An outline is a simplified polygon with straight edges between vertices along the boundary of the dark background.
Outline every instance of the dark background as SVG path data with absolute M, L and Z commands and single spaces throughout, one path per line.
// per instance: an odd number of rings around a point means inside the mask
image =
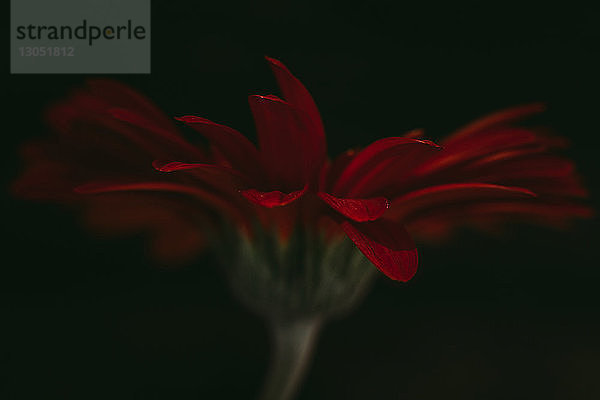
M 197 114 L 251 133 L 253 129 L 246 95 L 276 93 L 276 86 L 262 55 L 280 58 L 307 85 L 319 105 L 327 129 L 331 153 L 422 126 L 434 140 L 485 112 L 535 100 L 549 103 L 545 121 L 573 142 L 568 155 L 575 159 L 591 193 L 591 203 L 598 205 L 598 147 L 599 37 L 595 10 L 569 2 L 561 5 L 485 4 L 377 2 L 296 2 L 272 0 L 246 4 L 200 1 L 153 1 L 152 75 L 114 75 L 148 95 L 170 115 Z M 462 233 L 444 247 L 420 245 L 420 269 L 413 281 L 400 285 L 380 277 L 370 295 L 353 314 L 326 326 L 300 399 L 600 399 L 600 355 L 598 219 L 578 223 L 567 232 L 518 226 L 499 239 L 470 232 Z M 31 203 L 5 196 L 4 200 L 1 284 L 3 325 L 2 356 L 8 363 L 7 398 L 214 398 L 251 399 L 258 392 L 268 360 L 268 335 L 261 321 L 233 300 L 215 262 L 208 256 L 182 269 L 158 268 L 148 259 L 142 238 L 98 239 L 84 230 L 74 212 L 54 205 Z M 3 114 L 4 186 L 8 186 L 22 168 L 17 149 L 24 141 L 47 134 L 40 117 L 45 106 L 85 80 L 81 75 L 9 75 L 7 60 L 8 101 Z

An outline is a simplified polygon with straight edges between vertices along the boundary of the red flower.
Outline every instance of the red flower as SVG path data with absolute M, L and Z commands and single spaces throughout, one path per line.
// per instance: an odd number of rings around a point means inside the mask
M 536 104 L 506 110 L 478 120 L 446 138 L 440 146 L 420 138 L 420 132 L 378 140 L 360 151 L 349 151 L 330 161 L 327 156 L 325 133 L 318 109 L 306 88 L 281 62 L 267 57 L 284 97 L 250 95 L 249 100 L 260 142 L 257 147 L 236 130 L 197 116 L 176 117 L 203 135 L 211 143 L 208 152 L 185 141 L 167 116 L 131 89 L 110 81 L 92 81 L 87 90 L 76 92 L 69 101 L 54 107 L 48 115 L 60 138 L 53 144 L 34 145 L 26 153 L 31 165 L 17 185 L 18 192 L 28 196 L 83 202 L 96 225 L 125 229 L 145 227 L 153 232 L 164 256 L 192 255 L 202 242 L 199 226 L 214 226 L 222 215 L 230 219 L 250 237 L 257 220 L 264 229 L 276 231 L 284 241 L 298 224 L 312 231 L 342 232 L 330 224 L 333 220 L 377 268 L 394 280 L 409 281 L 417 270 L 417 250 L 405 226 L 425 237 L 446 232 L 458 223 L 471 222 L 486 226 L 510 216 L 520 216 L 558 224 L 576 216 L 587 217 L 591 211 L 577 201 L 585 195 L 570 161 L 549 153 L 565 143 L 535 130 L 514 126 L 514 122 L 544 109 Z M 80 196 L 81 194 L 107 193 L 111 196 Z

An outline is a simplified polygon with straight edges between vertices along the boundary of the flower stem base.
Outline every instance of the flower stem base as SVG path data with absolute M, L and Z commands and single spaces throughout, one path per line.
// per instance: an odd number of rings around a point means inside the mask
M 321 325 L 321 318 L 313 318 L 294 321 L 271 321 L 271 327 L 273 350 L 271 365 L 259 400 L 291 400 L 296 394 L 311 361 L 313 352 Z

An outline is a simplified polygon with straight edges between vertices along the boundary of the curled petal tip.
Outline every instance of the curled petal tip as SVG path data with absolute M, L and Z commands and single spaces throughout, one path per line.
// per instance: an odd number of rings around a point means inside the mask
M 183 115 L 185 116 L 180 116 L 174 117 L 175 120 L 188 123 L 211 123 L 211 121 L 201 117 L 189 115 Z
M 254 189 L 248 189 L 239 191 L 247 200 L 254 204 L 269 208 L 285 206 L 302 197 L 309 187 L 305 186 L 303 189 L 287 193 L 282 192 L 277 190 L 273 191 L 265 192 Z
M 191 124 L 199 124 L 217 126 L 223 126 L 208 119 L 202 117 L 191 115 L 185 115 L 183 116 L 174 117 L 175 120 L 186 123 Z
M 263 102 L 276 102 L 280 103 L 287 104 L 284 100 L 275 95 L 250 95 L 248 100 L 251 100 Z
M 180 170 L 192 169 L 199 168 L 207 166 L 207 164 L 191 163 L 186 163 L 174 161 L 168 161 L 156 160 L 152 162 L 152 166 L 158 171 L 163 172 L 172 172 Z
M 171 172 L 174 170 L 169 166 L 173 166 L 171 165 L 176 163 L 172 162 L 167 162 L 159 160 L 156 160 L 152 162 L 152 164 L 153 168 L 158 171 L 163 172 Z
M 279 68 L 287 72 L 288 73 L 290 73 L 288 69 L 280 60 L 267 56 L 265 56 L 266 61 L 273 67 Z
M 525 195 L 533 197 L 538 197 L 538 195 L 534 192 L 530 190 L 522 188 L 514 188 L 514 189 L 519 191 L 523 193 Z
M 152 164 L 155 169 L 161 172 L 170 172 L 182 170 L 202 170 L 208 172 L 210 171 L 217 172 L 217 171 L 226 173 L 236 175 L 235 171 L 225 167 L 220 167 L 212 164 L 200 163 L 189 163 L 174 161 L 169 161 L 155 160 Z
M 264 57 L 268 62 L 273 64 L 280 65 L 281 63 L 280 61 L 276 59 L 265 55 Z
M 434 148 L 435 149 L 440 150 L 444 149 L 442 148 L 444 147 L 432 141 L 425 139 L 414 139 L 417 140 L 417 141 L 430 146 Z

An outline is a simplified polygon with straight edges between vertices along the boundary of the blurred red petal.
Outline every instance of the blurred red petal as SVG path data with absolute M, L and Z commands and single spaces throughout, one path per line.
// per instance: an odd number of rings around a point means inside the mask
M 565 177 L 573 174 L 575 169 L 572 161 L 560 157 L 547 155 L 539 155 L 531 157 L 512 159 L 508 159 L 504 161 L 497 161 L 488 165 L 480 164 L 470 165 L 465 168 L 465 172 L 475 172 L 478 177 L 484 177 L 486 181 L 505 182 L 516 182 L 529 179 Z
M 468 203 L 476 201 L 480 201 L 503 200 L 536 197 L 534 193 L 526 189 L 517 187 L 511 187 L 481 183 L 457 183 L 455 184 L 447 184 L 429 187 L 408 193 L 393 200 L 389 210 L 386 214 L 386 218 L 400 220 L 421 212 L 438 207 L 442 207 L 452 204 Z
M 446 138 L 445 142 L 449 143 L 455 140 L 463 139 L 473 134 L 496 125 L 510 123 L 529 116 L 535 114 L 545 111 L 546 107 L 543 103 L 533 103 L 531 104 L 523 105 L 501 110 L 478 119 L 461 128 L 451 135 Z
M 201 232 L 196 229 L 191 229 L 184 226 L 178 227 L 173 226 L 168 229 L 163 229 L 154 234 L 152 253 L 156 259 L 170 266 L 174 264 L 180 264 L 192 262 L 206 245 L 208 241 L 204 237 Z
M 155 105 L 147 98 L 128 86 L 113 80 L 107 79 L 93 79 L 87 81 L 87 85 L 92 95 L 106 104 L 115 107 L 127 109 L 148 117 L 150 121 L 164 129 L 174 131 L 174 125 L 169 117 L 165 115 L 163 111 Z
M 214 190 L 206 190 L 196 186 L 190 186 L 177 183 L 153 181 L 145 182 L 93 182 L 78 186 L 73 190 L 77 193 L 84 194 L 94 194 L 129 191 L 148 191 L 169 192 L 191 196 L 209 205 L 239 221 L 246 221 L 247 219 L 236 205 L 233 204 L 226 198 L 217 194 Z
M 525 147 L 534 146 L 540 144 L 540 137 L 536 135 L 533 131 L 521 128 L 511 127 L 496 128 L 481 135 L 472 135 L 464 139 L 452 141 L 444 140 L 442 143 L 444 150 L 417 169 L 415 173 L 418 177 L 437 172 L 446 173 L 450 168 L 484 157 L 495 154 L 502 151 L 515 150 Z
M 146 117 L 126 109 L 120 108 L 110 108 L 108 111 L 111 115 L 118 119 L 148 131 L 166 140 L 179 147 L 184 151 L 190 152 L 189 154 L 197 157 L 202 156 L 202 152 L 181 137 L 174 129 L 169 130 L 154 123 L 150 120 L 146 119 Z
M 560 201 L 550 203 L 533 199 L 529 201 L 503 201 L 481 202 L 470 204 L 468 208 L 450 205 L 432 210 L 425 215 L 416 215 L 413 219 L 406 222 L 412 231 L 420 237 L 426 240 L 436 240 L 445 239 L 456 227 L 468 225 L 478 229 L 488 230 L 502 227 L 508 222 L 528 222 L 560 228 L 565 228 L 573 218 L 589 218 L 595 215 L 590 207 L 576 203 Z

